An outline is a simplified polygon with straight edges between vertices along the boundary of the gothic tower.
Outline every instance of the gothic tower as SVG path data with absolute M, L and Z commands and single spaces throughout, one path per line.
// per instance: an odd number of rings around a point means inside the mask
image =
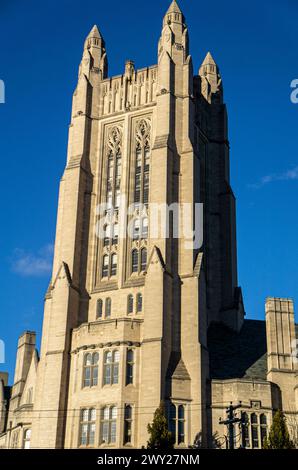
M 164 18 L 158 49 L 158 65 L 136 71 L 133 61 L 126 62 L 124 74 L 108 78 L 107 56 L 104 39 L 95 25 L 85 42 L 78 80 L 73 99 L 66 169 L 61 180 L 52 278 L 46 295 L 41 352 L 37 373 L 31 447 L 69 448 L 131 445 L 136 448 L 146 445 L 148 424 L 161 400 L 165 400 L 176 445 L 189 446 L 199 432 L 206 443 L 209 369 L 207 343 L 207 329 L 210 322 L 224 322 L 237 331 L 244 320 L 241 292 L 237 284 L 235 221 L 235 202 L 229 181 L 229 151 L 226 108 L 223 102 L 222 84 L 217 66 L 209 53 L 201 66 L 198 76 L 194 77 L 186 21 L 177 3 L 173 1 Z M 196 223 L 194 205 L 204 203 L 204 241 L 202 247 L 186 235 L 180 215 L 175 227 L 173 212 L 161 212 L 164 205 L 190 206 L 189 224 L 192 229 Z M 168 222 L 168 233 L 154 228 Z M 124 229 L 127 225 L 132 227 L 130 236 Z

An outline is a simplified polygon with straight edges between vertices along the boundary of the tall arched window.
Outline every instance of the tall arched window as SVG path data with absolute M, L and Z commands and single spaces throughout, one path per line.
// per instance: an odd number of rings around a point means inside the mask
M 135 190 L 134 201 L 136 205 L 140 203 L 141 201 L 141 181 L 142 161 L 142 153 L 140 148 L 138 148 L 136 153 L 136 157 L 135 176 Z
M 149 176 L 150 156 L 150 149 L 148 146 L 145 150 L 144 163 L 144 167 L 143 186 L 143 201 L 144 205 L 148 206 L 149 196 Z
M 98 370 L 99 354 L 97 353 L 87 353 L 84 357 L 83 383 L 83 387 L 89 387 L 96 386 L 98 383 Z
M 91 381 L 91 373 L 92 355 L 89 353 L 84 356 L 84 364 L 83 383 L 83 387 L 90 387 Z
M 128 444 L 132 442 L 132 408 L 130 405 L 126 405 L 125 407 L 124 418 L 124 444 Z
M 101 442 L 105 444 L 115 443 L 116 441 L 116 435 L 117 413 L 117 407 L 115 406 L 108 407 L 108 406 L 102 409 L 101 424 Z
M 85 409 L 81 410 L 80 434 L 80 446 L 86 447 L 89 446 L 94 446 L 95 439 L 96 419 L 96 410 L 92 408 L 93 409 Z
M 109 385 L 116 384 L 118 383 L 119 373 L 119 366 L 120 354 L 118 350 L 113 350 L 115 351 L 106 351 L 104 355 L 104 379 L 103 381 L 104 385 Z
M 24 443 L 23 448 L 26 449 L 30 449 L 31 433 L 31 429 L 26 429 L 24 432 Z
M 132 349 L 128 349 L 127 351 L 126 364 L 126 385 L 132 384 L 133 383 L 134 367 L 134 352 Z
M 103 278 L 108 277 L 109 273 L 109 257 L 108 255 L 104 255 L 103 257 L 102 272 L 102 276 Z
M 179 405 L 178 408 L 178 444 L 184 443 L 185 441 L 185 412 L 184 407 L 183 405 Z
M 254 413 L 252 414 L 251 415 L 251 427 L 252 443 L 252 447 L 255 448 L 259 448 L 259 443 L 258 424 L 258 416 Z
M 121 155 L 122 133 L 122 128 L 118 126 L 115 126 L 110 129 L 108 137 L 108 145 L 109 151 L 108 155 L 107 172 L 107 196 L 108 210 L 112 208 L 114 202 L 114 208 L 119 207 L 120 195 L 121 174 L 122 170 Z
M 142 311 L 143 301 L 142 294 L 140 293 L 138 293 L 136 298 L 137 300 L 137 313 L 143 312 Z
M 249 427 L 249 420 L 247 412 L 242 414 L 243 428 L 243 444 L 244 448 L 249 448 L 250 446 Z
M 112 372 L 112 383 L 114 384 L 118 384 L 119 376 L 119 368 L 120 354 L 118 350 L 114 350 L 116 351 L 113 351 L 113 355 Z
M 115 253 L 113 253 L 111 259 L 111 276 L 115 276 L 117 273 L 117 254 Z
M 172 434 L 172 437 L 176 445 L 183 444 L 185 441 L 185 405 L 180 404 L 169 403 L 169 429 Z
M 97 301 L 96 314 L 96 318 L 98 319 L 102 318 L 103 314 L 103 303 L 102 299 L 98 299 Z
M 127 298 L 127 314 L 132 314 L 133 312 L 133 295 L 131 294 L 129 294 Z
M 267 418 L 265 414 L 261 414 L 260 417 L 260 427 L 261 443 L 262 447 L 263 447 L 265 439 L 267 438 Z
M 141 253 L 141 271 L 145 271 L 147 266 L 147 250 L 146 248 L 142 248 Z
M 132 272 L 133 273 L 138 272 L 138 259 L 139 261 L 138 251 L 137 249 L 133 249 L 132 252 L 132 258 L 131 263 L 132 261 L 132 268 L 131 266 Z
M 176 406 L 172 403 L 170 403 L 169 408 L 169 430 L 171 433 L 173 441 L 176 442 Z
M 111 298 L 106 298 L 105 303 L 105 317 L 108 318 L 111 316 Z
M 140 119 L 136 127 L 136 149 L 135 172 L 135 186 L 134 201 L 136 206 L 140 204 L 148 205 L 149 195 L 149 181 L 150 159 L 150 148 L 151 128 L 151 124 L 149 119 Z

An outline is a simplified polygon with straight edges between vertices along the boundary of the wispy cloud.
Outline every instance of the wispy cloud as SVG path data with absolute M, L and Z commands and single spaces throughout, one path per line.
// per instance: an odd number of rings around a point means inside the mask
M 53 244 L 48 244 L 40 249 L 37 253 L 27 252 L 24 250 L 17 248 L 14 252 L 11 263 L 12 270 L 16 273 L 26 277 L 33 276 L 41 276 L 50 274 L 52 265 L 53 249 Z
M 258 183 L 256 183 L 248 185 L 249 187 L 254 189 L 258 189 L 268 184 L 279 181 L 289 181 L 298 180 L 298 166 L 295 167 L 286 171 L 282 173 L 276 174 L 269 174 L 262 177 Z

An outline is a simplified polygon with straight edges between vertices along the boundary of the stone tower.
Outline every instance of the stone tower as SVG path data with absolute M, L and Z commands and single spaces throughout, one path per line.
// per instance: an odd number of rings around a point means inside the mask
M 204 447 L 224 447 L 228 432 L 219 420 L 226 415 L 227 406 L 241 402 L 241 412 L 245 414 L 247 425 L 233 437 L 236 447 L 262 448 L 276 410 L 281 408 L 286 416 L 290 433 L 297 446 L 298 374 L 297 344 L 298 328 L 294 320 L 294 307 L 291 299 L 269 298 L 266 302 L 266 321 L 244 319 L 244 307 L 237 276 L 235 197 L 231 188 L 227 116 L 220 70 L 209 52 L 195 76 L 193 72 L 186 21 L 177 3 L 173 0 L 164 18 L 157 52 L 158 64 L 137 71 L 133 61 L 127 61 L 120 76 L 108 77 L 107 53 L 103 36 L 95 25 L 86 39 L 72 108 L 66 168 L 61 179 L 52 277 L 46 294 L 40 358 L 35 348 L 35 332 L 26 331 L 19 339 L 14 384 L 9 388 L 7 374 L 0 373 L 0 448 L 140 448 L 148 443 L 147 427 L 161 401 L 165 402 L 169 426 L 178 449 L 197 443 Z
M 207 343 L 207 329 L 210 322 L 224 322 L 236 331 L 240 329 L 243 319 L 241 292 L 237 284 L 235 220 L 235 202 L 229 181 L 229 151 L 226 111 L 218 68 L 209 52 L 198 73 L 194 77 L 185 17 L 174 0 L 164 18 L 158 49 L 158 65 L 136 71 L 133 61 L 127 61 L 123 75 L 108 78 L 108 65 L 104 39 L 95 25 L 86 39 L 73 101 L 66 168 L 61 180 L 52 278 L 46 295 L 40 360 L 37 371 L 31 443 L 32 447 L 123 446 L 129 444 L 139 448 L 147 442 L 147 426 L 161 400 L 165 399 L 177 445 L 190 445 L 201 430 L 206 443 L 206 409 L 209 373 Z M 190 204 L 190 227 L 194 225 L 194 208 L 196 203 L 204 203 L 204 244 L 198 248 L 193 240 L 187 240 L 180 222 L 175 236 L 171 213 L 165 217 L 169 224 L 169 234 L 152 230 L 153 206 Z M 124 236 L 123 227 L 127 222 L 133 226 L 132 236 Z

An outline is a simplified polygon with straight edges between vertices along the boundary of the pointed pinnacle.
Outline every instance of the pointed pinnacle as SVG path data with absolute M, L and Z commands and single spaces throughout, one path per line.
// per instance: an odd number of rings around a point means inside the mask
M 94 25 L 87 37 L 88 38 L 92 38 L 90 37 L 95 38 L 93 37 L 98 38 L 102 38 L 102 37 L 98 28 L 97 25 Z
M 213 65 L 217 66 L 217 65 L 212 56 L 210 52 L 208 52 L 202 64 L 202 66 L 205 65 Z
M 170 13 L 176 12 L 181 13 L 182 13 L 182 12 L 176 0 L 173 0 L 167 12 L 167 14 Z

